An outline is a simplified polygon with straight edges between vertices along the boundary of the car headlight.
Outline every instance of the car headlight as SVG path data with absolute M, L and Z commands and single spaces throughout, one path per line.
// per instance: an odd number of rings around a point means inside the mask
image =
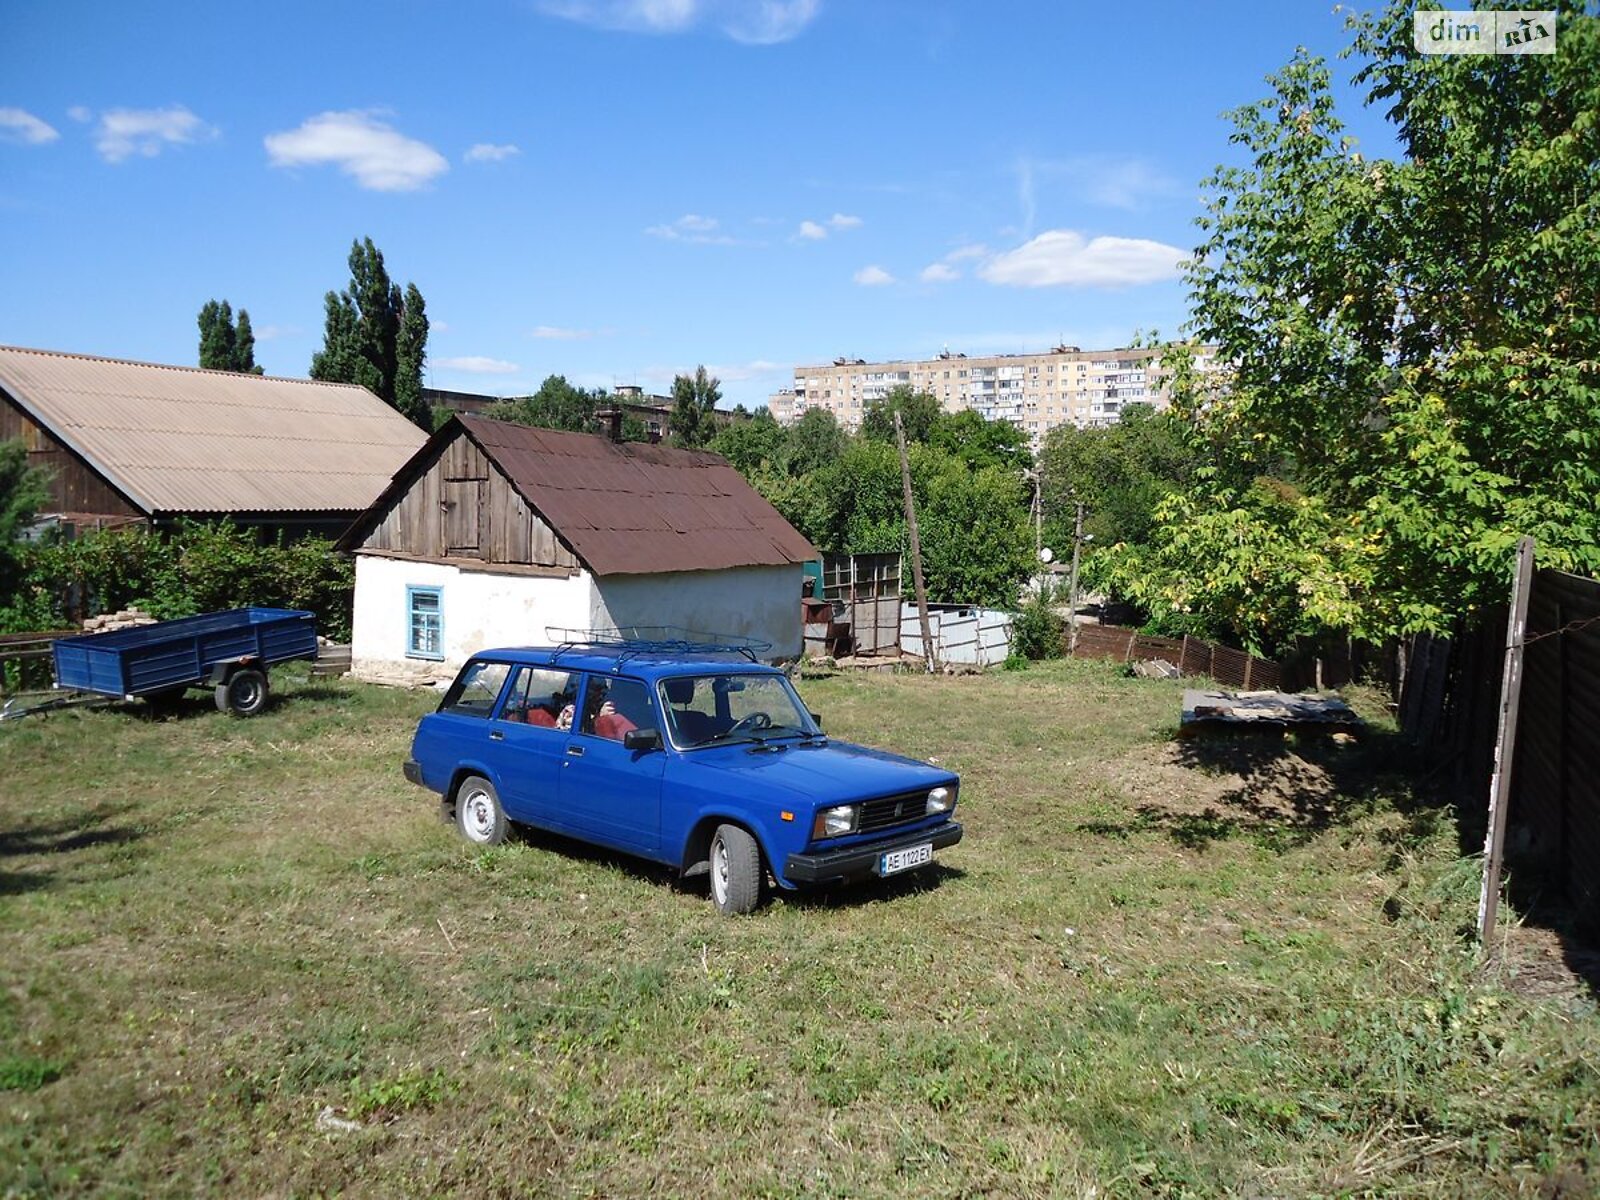
M 951 789 L 944 787 L 938 787 L 931 790 L 928 794 L 926 808 L 928 814 L 944 813 L 950 811 L 954 802 L 954 794 Z
M 857 829 L 859 821 L 859 807 L 855 805 L 845 805 L 819 810 L 815 818 L 812 837 L 817 838 L 836 837 L 853 832 Z

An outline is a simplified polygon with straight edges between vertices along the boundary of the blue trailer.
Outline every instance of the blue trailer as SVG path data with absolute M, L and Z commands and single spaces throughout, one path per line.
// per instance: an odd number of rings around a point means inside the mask
M 191 687 L 211 687 L 218 709 L 240 716 L 256 715 L 268 701 L 268 668 L 276 663 L 318 657 L 315 615 L 309 611 L 250 607 L 177 619 L 105 633 L 60 639 L 52 643 L 55 685 L 59 689 L 125 699 L 144 698 L 155 700 L 175 698 Z

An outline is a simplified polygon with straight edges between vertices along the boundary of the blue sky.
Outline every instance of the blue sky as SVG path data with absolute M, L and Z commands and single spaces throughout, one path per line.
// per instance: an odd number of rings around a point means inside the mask
M 433 322 L 428 381 L 435 386 L 513 395 L 558 372 L 587 387 L 631 383 L 664 392 L 673 374 L 702 362 L 723 379 L 725 402 L 760 403 L 800 365 L 847 354 L 870 359 L 1041 350 L 1062 340 L 1089 348 L 1124 343 L 1135 329 L 1175 331 L 1187 316 L 1175 258 L 1197 242 L 1198 182 L 1230 153 L 1224 111 L 1264 95 L 1263 78 L 1302 44 L 1332 58 L 1344 44 L 1343 19 L 1327 1 L 1096 6 L 1064 0 L 401 0 L 273 5 L 0 0 L 0 342 L 179 364 L 197 361 L 196 312 L 211 297 L 249 309 L 258 334 L 257 358 L 271 374 L 304 375 L 321 340 L 323 293 L 345 286 L 351 239 L 372 236 L 396 279 L 419 284 Z M 1389 152 L 1387 131 L 1350 98 L 1342 113 L 1369 152 Z

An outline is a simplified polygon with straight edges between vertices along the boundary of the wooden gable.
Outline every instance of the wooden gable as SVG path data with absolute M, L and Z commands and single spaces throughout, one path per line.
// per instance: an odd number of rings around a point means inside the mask
M 431 561 L 576 572 L 581 564 L 463 430 L 459 430 L 428 458 L 411 466 L 410 481 L 353 548 L 360 552 Z

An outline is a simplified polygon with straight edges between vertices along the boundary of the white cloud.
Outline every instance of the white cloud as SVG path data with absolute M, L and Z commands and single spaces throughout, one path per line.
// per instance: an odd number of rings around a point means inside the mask
M 857 284 L 863 286 L 882 286 L 894 283 L 895 279 L 891 274 L 879 266 L 875 265 L 869 265 L 856 272 L 852 280 Z
M 1073 160 L 1071 166 L 1077 181 L 1077 191 L 1083 198 L 1103 206 L 1127 210 L 1142 208 L 1148 200 L 1171 195 L 1179 190 L 1176 182 L 1145 161 L 1138 159 L 1100 158 Z
M 717 219 L 691 213 L 685 215 L 670 223 L 648 227 L 643 231 L 648 235 L 671 241 L 682 241 L 695 244 L 733 244 L 735 240 L 720 231 L 720 224 Z
M 1013 250 L 995 255 L 979 268 L 980 275 L 990 283 L 1008 286 L 1033 287 L 1060 286 L 1097 287 L 1129 286 L 1176 278 L 1188 252 L 1151 240 L 1102 236 L 1089 239 L 1074 230 L 1048 230 Z
M 802 32 L 820 10 L 820 0 L 538 0 L 537 6 L 544 14 L 605 30 L 661 35 L 687 32 L 704 24 L 712 24 L 733 40 L 748 44 L 772 44 L 790 40 Z
M 267 342 L 301 334 L 303 331 L 300 327 L 292 325 L 284 325 L 270 324 L 252 328 L 256 342 Z
M 785 42 L 797 36 L 813 20 L 820 8 L 820 0 L 733 0 L 723 6 L 729 14 L 722 24 L 723 32 L 740 43 L 763 45 Z
M 115 109 L 102 112 L 95 136 L 96 148 L 107 162 L 118 163 L 132 156 L 154 157 L 169 145 L 182 145 L 217 136 L 217 131 L 185 107 L 180 105 L 162 109 L 141 110 Z
M 923 282 L 936 283 L 949 282 L 961 278 L 960 272 L 946 262 L 936 262 L 923 269 L 919 277 Z
M 531 330 L 529 336 L 542 340 L 570 341 L 587 340 L 597 336 L 597 331 L 581 329 L 557 327 L 545 325 L 540 325 Z
M 813 240 L 822 240 L 828 238 L 830 230 L 843 231 L 858 228 L 863 224 L 862 218 L 836 212 L 824 222 L 809 220 L 802 221 L 796 235 L 798 239 Z
M 297 129 L 268 135 L 264 141 L 272 166 L 285 167 L 333 165 L 371 191 L 415 191 L 449 169 L 448 160 L 427 144 L 404 135 L 368 111 L 329 111 L 308 119 Z
M 86 106 L 80 105 L 71 106 L 67 111 L 67 115 L 73 120 L 80 123 L 87 123 L 92 120 L 93 116 L 92 110 Z
M 0 140 L 28 145 L 42 145 L 58 139 L 60 135 L 57 130 L 46 122 L 23 109 L 12 107 L 0 107 Z
M 479 143 L 472 146 L 466 151 L 463 157 L 466 162 L 499 162 L 521 154 L 520 148 L 513 144 L 497 144 Z
M 950 263 L 987 257 L 990 253 L 989 248 L 981 243 L 964 245 L 946 255 L 943 260 Z
M 461 356 L 431 359 L 432 366 L 476 374 L 515 374 L 521 369 L 518 364 L 482 356 Z

